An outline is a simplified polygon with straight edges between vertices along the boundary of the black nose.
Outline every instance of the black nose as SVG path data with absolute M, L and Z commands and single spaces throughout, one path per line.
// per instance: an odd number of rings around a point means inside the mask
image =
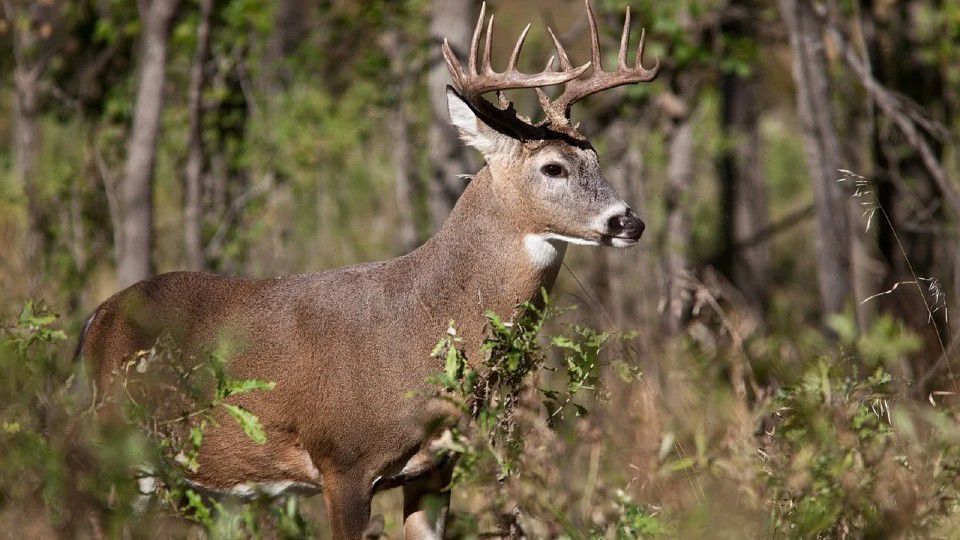
M 634 240 L 639 239 L 646 226 L 630 208 L 625 213 L 611 217 L 608 223 L 609 236 L 627 238 Z

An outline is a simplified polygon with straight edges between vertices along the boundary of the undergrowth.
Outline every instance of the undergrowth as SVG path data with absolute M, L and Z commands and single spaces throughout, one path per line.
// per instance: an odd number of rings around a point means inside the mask
M 674 350 L 673 362 L 686 373 L 656 387 L 633 363 L 621 359 L 632 336 L 549 322 L 565 312 L 544 302 L 522 305 L 513 321 L 487 314 L 489 331 L 478 358 L 468 358 L 453 323 L 433 352 L 443 369 L 433 378 L 437 395 L 460 408 L 464 418 L 444 449 L 457 455 L 450 537 L 504 536 L 540 538 L 757 537 L 788 538 L 953 537 L 960 523 L 960 410 L 948 395 L 939 394 L 933 404 L 910 400 L 904 383 L 890 374 L 899 357 L 917 351 L 918 341 L 894 322 L 883 319 L 861 334 L 846 333 L 842 317 L 833 322 L 841 341 L 834 348 L 806 361 L 798 374 L 746 406 L 726 382 L 685 367 L 702 365 L 689 347 Z M 254 443 L 265 436 L 254 414 L 230 404 L 230 395 L 271 391 L 271 382 L 230 378 L 220 351 L 190 362 L 164 339 L 131 359 L 118 373 L 122 399 L 93 408 L 86 372 L 68 355 L 66 337 L 49 307 L 31 301 L 3 332 L 0 353 L 0 521 L 30 537 L 90 535 L 117 536 L 187 535 L 191 529 L 215 537 L 314 537 L 324 530 L 303 509 L 309 502 L 293 496 L 275 500 L 210 500 L 191 488 L 184 475 L 198 466 L 197 453 L 205 428 L 218 419 L 238 422 Z M 554 336 L 544 328 L 561 328 Z

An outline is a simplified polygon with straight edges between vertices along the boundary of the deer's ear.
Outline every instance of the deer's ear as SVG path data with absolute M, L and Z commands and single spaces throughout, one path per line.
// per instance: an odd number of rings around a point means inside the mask
M 452 124 L 456 127 L 463 142 L 481 152 L 486 159 L 510 149 L 516 141 L 512 138 L 497 131 L 483 122 L 476 113 L 452 88 L 448 87 L 446 92 L 448 111 Z

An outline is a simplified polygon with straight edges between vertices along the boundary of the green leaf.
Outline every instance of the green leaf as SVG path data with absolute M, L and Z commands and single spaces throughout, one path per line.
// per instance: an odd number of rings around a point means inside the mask
M 685 470 L 692 468 L 695 464 L 695 460 L 692 458 L 683 458 L 678 460 L 670 462 L 666 467 L 670 472 L 677 472 Z
M 212 514 L 210 510 L 203 501 L 202 497 L 198 493 L 191 489 L 187 489 L 185 493 L 187 500 L 187 509 L 193 511 L 193 516 L 198 522 L 207 527 L 211 527 L 213 524 Z
M 456 379 L 459 373 L 461 364 L 459 354 L 455 347 L 450 347 L 447 352 L 445 366 L 445 373 L 451 380 Z
M 257 379 L 228 379 L 225 384 L 226 395 L 242 394 L 257 390 L 273 390 L 277 384 L 271 381 L 265 381 Z
M 236 420 L 243 430 L 246 435 L 256 444 L 260 445 L 266 443 L 266 435 L 256 415 L 239 406 L 224 403 L 223 405 L 232 417 Z

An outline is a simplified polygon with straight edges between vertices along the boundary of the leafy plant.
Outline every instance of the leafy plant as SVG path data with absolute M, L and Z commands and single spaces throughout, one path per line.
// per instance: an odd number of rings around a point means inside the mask
M 487 336 L 480 348 L 481 359 L 475 362 L 468 360 L 453 321 L 432 354 L 443 362 L 444 370 L 432 378 L 439 396 L 456 405 L 471 424 L 456 428 L 446 450 L 456 455 L 458 460 L 454 475 L 454 484 L 473 482 L 482 484 L 494 480 L 497 492 L 493 506 L 503 506 L 512 496 L 505 487 L 511 479 L 532 480 L 537 474 L 538 463 L 531 462 L 525 438 L 542 425 L 555 430 L 572 410 L 574 419 L 588 415 L 588 409 L 579 398 L 586 390 L 601 398 L 605 395 L 600 369 L 609 363 L 602 360 L 602 352 L 615 342 L 629 337 L 615 332 L 600 332 L 578 325 L 568 325 L 566 333 L 543 338 L 541 334 L 546 323 L 567 310 L 553 307 L 544 290 L 540 303 L 527 302 L 518 306 L 513 320 L 505 320 L 493 312 L 486 312 Z M 630 380 L 639 374 L 620 360 L 617 365 L 622 376 Z M 510 514 L 506 513 L 501 529 L 511 529 Z
M 222 409 L 258 445 L 267 439 L 256 414 L 228 401 L 232 396 L 273 389 L 273 382 L 232 378 L 226 369 L 225 348 L 200 358 L 187 357 L 173 347 L 168 338 L 161 338 L 154 346 L 131 357 L 116 374 L 117 395 L 99 396 L 94 405 L 82 363 L 73 363 L 63 345 L 67 336 L 57 325 L 58 316 L 44 302 L 28 301 L 12 324 L 5 327 L 0 344 L 0 368 L 5 375 L 0 382 L 0 454 L 5 459 L 0 471 L 0 509 L 17 508 L 24 516 L 45 516 L 35 527 L 79 531 L 92 526 L 115 532 L 150 531 L 152 521 L 170 516 L 186 518 L 220 537 L 244 537 L 268 527 L 287 537 L 303 537 L 309 529 L 296 500 L 290 498 L 266 503 L 214 502 L 194 490 L 185 475 L 198 469 L 198 455 L 205 429 L 217 421 L 213 413 Z

